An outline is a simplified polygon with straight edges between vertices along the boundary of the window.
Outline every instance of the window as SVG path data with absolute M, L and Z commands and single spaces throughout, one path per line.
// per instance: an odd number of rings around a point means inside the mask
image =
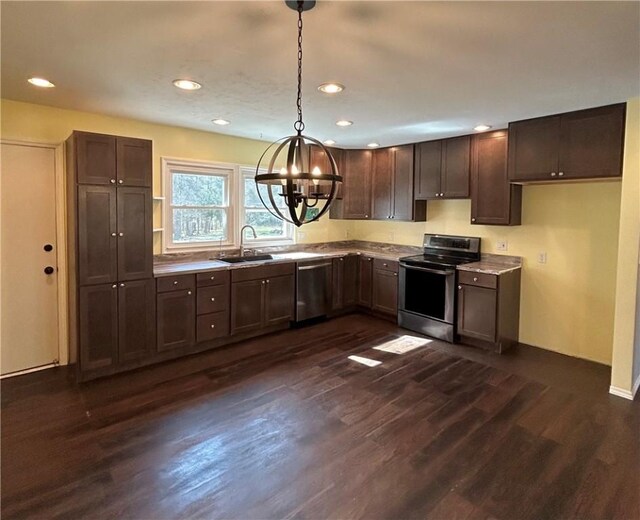
M 234 220 L 230 205 L 233 192 L 234 167 L 186 161 L 163 159 L 163 169 L 166 188 L 166 193 L 164 217 L 165 249 L 170 250 L 196 248 L 204 249 L 216 245 L 231 245 L 235 243 L 233 224 Z
M 257 239 L 253 239 L 253 235 L 248 231 L 245 237 L 245 243 L 273 244 L 278 243 L 291 243 L 293 239 L 293 225 L 281 220 L 269 212 L 260 200 L 254 179 L 255 175 L 255 168 L 247 167 L 241 167 L 242 183 L 242 209 L 240 221 L 243 225 L 247 224 L 253 226 L 256 232 Z M 267 186 L 260 186 L 260 194 L 265 201 L 269 200 Z M 280 208 L 287 209 L 283 198 L 279 196 L 276 200 Z

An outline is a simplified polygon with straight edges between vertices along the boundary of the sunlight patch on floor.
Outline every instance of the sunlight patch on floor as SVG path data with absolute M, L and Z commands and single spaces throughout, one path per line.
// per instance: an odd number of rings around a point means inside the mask
M 417 348 L 425 346 L 433 341 L 432 340 L 406 335 L 400 337 L 389 341 L 375 347 L 372 349 L 397 354 L 404 354 Z
M 348 359 L 359 363 L 360 363 L 369 367 L 374 367 L 379 365 L 383 362 L 375 360 L 374 360 L 367 358 L 354 355 L 348 356 Z

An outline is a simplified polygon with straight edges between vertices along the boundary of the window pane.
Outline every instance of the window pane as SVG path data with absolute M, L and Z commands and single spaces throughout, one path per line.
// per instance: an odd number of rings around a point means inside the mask
M 187 206 L 213 205 L 218 206 L 225 206 L 225 177 L 208 175 L 184 173 L 174 173 L 172 176 L 172 205 Z
M 180 243 L 226 240 L 227 234 L 226 211 L 221 209 L 173 209 L 173 243 Z
M 256 189 L 256 184 L 253 177 L 244 176 L 245 207 L 262 208 L 264 207 Z M 274 186 L 273 192 L 275 201 L 279 207 L 285 207 L 284 198 L 279 195 L 282 191 L 279 186 Z M 260 192 L 265 202 L 269 203 L 268 189 L 266 185 L 260 185 Z
M 246 224 L 251 225 L 255 228 L 258 239 L 263 238 L 270 238 L 285 237 L 285 222 L 275 217 L 267 210 L 260 210 L 248 209 L 246 212 Z

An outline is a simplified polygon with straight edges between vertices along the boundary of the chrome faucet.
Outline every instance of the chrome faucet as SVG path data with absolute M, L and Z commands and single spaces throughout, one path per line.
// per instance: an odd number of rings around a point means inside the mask
M 241 236 L 240 247 L 240 257 L 243 257 L 244 255 L 245 250 L 244 245 L 244 238 L 245 234 L 244 232 L 247 228 L 251 230 L 253 234 L 253 238 L 257 240 L 257 235 L 255 230 L 253 226 L 249 225 L 246 225 L 242 227 L 240 232 Z

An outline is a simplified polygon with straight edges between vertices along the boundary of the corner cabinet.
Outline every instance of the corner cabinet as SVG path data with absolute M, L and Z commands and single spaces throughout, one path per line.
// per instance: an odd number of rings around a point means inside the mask
M 618 104 L 607 106 L 509 123 L 509 168 L 508 173 L 510 182 L 555 182 L 563 180 L 596 179 L 618 177 L 622 176 L 622 165 L 626 104 Z
M 471 224 L 500 225 L 519 225 L 521 221 L 522 186 L 509 183 L 507 172 L 508 134 L 506 130 L 497 131 L 474 135 L 472 141 L 471 173 L 470 177 L 471 185 Z
M 70 332 L 70 347 L 73 355 L 77 354 L 78 378 L 84 380 L 116 372 L 132 366 L 155 352 L 155 289 L 153 277 L 152 214 L 151 182 L 152 146 L 148 140 L 75 131 L 66 142 Z

